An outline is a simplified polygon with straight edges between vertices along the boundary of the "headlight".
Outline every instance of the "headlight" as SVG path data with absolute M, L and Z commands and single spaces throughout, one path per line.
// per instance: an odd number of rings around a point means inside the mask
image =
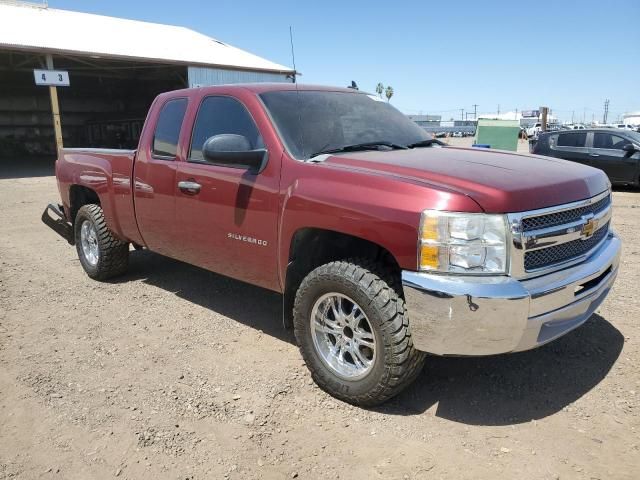
M 427 210 L 422 213 L 420 232 L 419 269 L 425 270 L 471 274 L 503 274 L 507 273 L 506 218 L 502 215 L 456 213 Z

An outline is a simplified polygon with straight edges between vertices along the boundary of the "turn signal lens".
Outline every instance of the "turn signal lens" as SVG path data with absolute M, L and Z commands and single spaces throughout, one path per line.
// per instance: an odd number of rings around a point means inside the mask
M 439 247 L 430 245 L 422 245 L 420 255 L 420 262 L 423 268 L 438 269 L 439 265 Z
M 438 225 L 439 227 L 438 217 L 425 217 L 423 221 L 422 230 L 422 240 L 438 240 L 439 236 Z

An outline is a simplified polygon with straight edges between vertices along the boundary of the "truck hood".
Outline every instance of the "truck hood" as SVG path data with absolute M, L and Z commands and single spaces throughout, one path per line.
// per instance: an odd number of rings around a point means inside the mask
M 576 163 L 550 157 L 475 148 L 437 147 L 403 150 L 351 152 L 331 155 L 323 162 L 328 166 L 394 177 L 403 180 L 427 184 L 434 187 L 459 192 L 472 198 L 488 213 L 503 213 L 525 211 L 558 205 L 588 198 L 606 190 L 610 184 L 605 174 L 600 170 Z

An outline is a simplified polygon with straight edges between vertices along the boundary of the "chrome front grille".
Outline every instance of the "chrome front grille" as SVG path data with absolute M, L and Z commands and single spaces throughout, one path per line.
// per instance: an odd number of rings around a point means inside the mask
M 588 252 L 601 242 L 607 234 L 609 229 L 609 222 L 594 233 L 592 236 L 585 240 L 579 239 L 541 249 L 525 252 L 524 264 L 526 271 L 532 271 L 576 258 Z
M 518 278 L 527 278 L 543 274 L 581 262 L 602 244 L 608 235 L 612 210 L 611 192 L 607 191 L 588 199 L 563 205 L 533 211 L 517 213 L 508 215 L 512 238 L 511 259 L 511 274 Z
M 580 220 L 584 216 L 590 214 L 595 214 L 606 208 L 609 208 L 611 204 L 611 195 L 609 194 L 592 204 L 568 210 L 564 210 L 543 215 L 525 218 L 522 221 L 522 231 L 524 232 L 566 224 Z

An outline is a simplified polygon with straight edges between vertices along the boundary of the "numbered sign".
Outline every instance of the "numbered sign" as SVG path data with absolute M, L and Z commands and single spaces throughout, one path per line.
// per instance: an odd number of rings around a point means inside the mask
M 70 84 L 68 71 L 46 70 L 34 70 L 35 85 L 48 86 L 69 86 Z

